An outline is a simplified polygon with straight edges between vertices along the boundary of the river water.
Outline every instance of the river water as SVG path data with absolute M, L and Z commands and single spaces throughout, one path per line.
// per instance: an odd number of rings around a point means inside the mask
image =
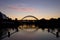
M 54 28 L 56 29 L 44 28 L 39 28 L 34 25 L 21 25 L 18 27 L 18 31 L 17 33 L 15 29 L 13 30 L 14 29 L 9 29 L 10 34 L 13 34 L 11 35 L 9 36 L 11 37 L 6 37 L 3 39 L 1 40 L 60 40 L 60 32 L 58 32 L 58 29 Z M 7 34 L 8 36 L 8 33 Z

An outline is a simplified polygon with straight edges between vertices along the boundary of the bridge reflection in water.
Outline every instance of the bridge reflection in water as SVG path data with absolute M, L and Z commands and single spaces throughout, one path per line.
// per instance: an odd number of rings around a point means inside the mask
M 59 34 L 60 32 L 58 31 L 59 29 L 52 29 L 52 28 L 38 28 L 38 26 L 35 25 L 21 25 L 18 27 L 18 29 L 15 28 L 14 30 L 12 30 L 13 28 L 9 30 L 8 35 L 7 36 L 5 36 L 5 38 L 3 40 L 18 40 L 18 39 L 23 39 L 24 38 L 24 39 L 36 39 L 37 40 L 37 39 L 41 39 L 44 40 L 43 38 L 45 37 L 46 40 L 51 38 L 51 40 L 55 40 L 55 38 L 60 38 L 60 36 L 59 36 L 60 34 Z M 60 40 L 60 39 L 56 39 L 56 40 Z M 48 35 L 50 35 L 48 36 Z M 54 35 L 56 35 L 54 36 Z M 57 36 L 55 37 L 55 36 Z M 18 31 L 17 30 L 18 30 Z M 53 34 L 53 35 L 52 35 Z M 4 37 L 4 36 L 3 36 Z M 10 36 L 10 37 L 9 36 Z M 9 37 L 9 38 L 8 37 Z M 15 38 L 14 37 L 15 37 Z

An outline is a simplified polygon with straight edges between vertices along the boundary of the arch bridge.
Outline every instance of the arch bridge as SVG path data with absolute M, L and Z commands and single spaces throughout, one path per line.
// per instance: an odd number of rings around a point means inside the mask
M 34 16 L 30 15 L 27 16 L 23 17 L 21 20 L 25 19 L 23 18 L 31 17 L 36 19 L 37 20 L 39 19 Z
M 24 17 L 19 21 L 23 24 L 34 24 L 37 20 L 38 22 L 38 18 L 34 16 L 30 15 L 28 15 Z M 27 17 L 31 17 L 35 19 L 36 20 L 24 20 L 25 18 L 29 18 Z

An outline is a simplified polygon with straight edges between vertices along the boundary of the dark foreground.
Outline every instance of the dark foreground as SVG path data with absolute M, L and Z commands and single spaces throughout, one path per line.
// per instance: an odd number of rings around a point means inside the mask
M 60 28 L 53 28 L 53 25 L 50 29 L 50 26 L 49 28 L 45 27 L 47 28 L 43 27 L 40 27 L 40 25 L 29 25 L 23 24 L 25 25 L 8 25 L 12 27 L 7 28 L 9 27 L 6 25 L 4 25 L 8 27 L 6 28 L 1 28 L 0 31 L 0 40 L 60 40 Z

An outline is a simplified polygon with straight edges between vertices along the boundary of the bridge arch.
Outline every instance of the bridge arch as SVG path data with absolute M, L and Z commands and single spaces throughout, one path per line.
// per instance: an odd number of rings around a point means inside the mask
M 31 17 L 36 19 L 37 20 L 39 19 L 34 16 L 30 15 L 27 16 L 23 17 L 21 20 L 25 19 L 23 18 Z

